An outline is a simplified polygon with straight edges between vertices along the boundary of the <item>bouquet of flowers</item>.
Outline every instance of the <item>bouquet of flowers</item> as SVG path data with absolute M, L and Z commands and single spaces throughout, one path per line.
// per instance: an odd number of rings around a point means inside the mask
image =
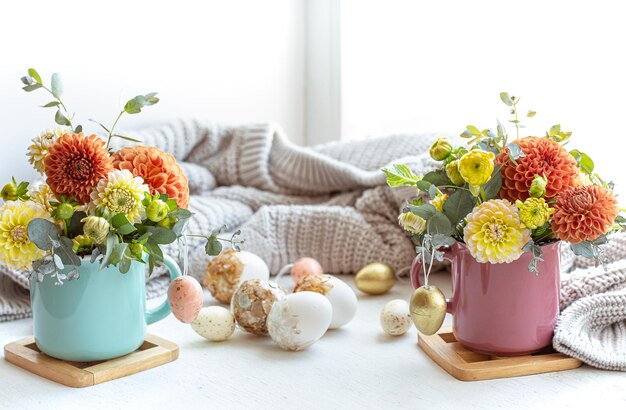
M 418 198 L 407 205 L 399 217 L 399 223 L 420 245 L 416 248 L 426 263 L 444 259 L 440 248 L 453 245 L 457 241 L 465 243 L 472 256 L 480 263 L 507 263 L 516 260 L 526 251 L 532 252 L 533 257 L 528 267 L 529 271 L 539 274 L 537 264 L 541 259 L 542 251 L 541 246 L 559 240 L 569 242 L 573 251 L 578 255 L 601 260 L 603 255 L 599 246 L 607 241 L 607 234 L 624 226 L 626 219 L 619 215 L 618 203 L 613 192 L 613 183 L 607 182 L 594 172 L 594 163 L 588 155 L 576 149 L 569 151 L 564 147 L 571 135 L 556 124 L 542 137 L 530 136 L 520 137 L 521 119 L 518 106 L 520 99 L 502 92 L 499 97 L 511 112 L 510 123 L 515 126 L 516 138 L 510 142 L 505 128 L 499 121 L 495 131 L 468 125 L 460 136 L 468 140 L 467 146 L 453 146 L 447 138 L 439 138 L 431 147 L 429 153 L 434 160 L 442 162 L 439 168 L 422 176 L 415 175 L 406 165 L 396 164 L 383 170 L 391 187 L 412 186 L 417 188 Z M 528 110 L 527 119 L 537 114 Z
M 187 209 L 189 197 L 188 181 L 174 157 L 152 146 L 136 146 L 123 148 L 114 152 L 109 148 L 112 138 L 140 142 L 116 132 L 116 126 L 124 114 L 136 114 L 160 101 L 155 92 L 136 96 L 124 105 L 111 127 L 95 122 L 105 131 L 104 138 L 94 135 L 84 135 L 82 126 L 77 124 L 62 100 L 63 88 L 60 76 L 54 73 L 49 87 L 45 85 L 37 71 L 31 68 L 21 80 L 26 93 L 42 89 L 52 95 L 52 100 L 42 107 L 56 109 L 54 120 L 58 127 L 44 131 L 32 141 L 27 153 L 29 161 L 46 182 L 31 190 L 27 182 L 17 183 L 14 179 L 3 187 L 1 193 L 4 203 L 0 208 L 0 264 L 19 270 L 32 269 L 33 277 L 42 282 L 45 275 L 53 275 L 60 286 L 64 280 L 78 279 L 82 256 L 91 255 L 91 263 L 99 259 L 100 267 L 117 266 L 122 273 L 128 272 L 132 260 L 144 263 L 146 254 L 150 272 L 163 262 L 162 245 L 185 241 L 187 235 L 206 238 L 206 251 L 210 256 L 219 254 L 224 240 L 232 243 L 237 248 L 236 234 L 230 239 L 219 238 L 220 228 L 207 236 L 186 234 L 185 230 L 192 213 Z M 66 267 L 72 267 L 67 274 L 60 271 Z

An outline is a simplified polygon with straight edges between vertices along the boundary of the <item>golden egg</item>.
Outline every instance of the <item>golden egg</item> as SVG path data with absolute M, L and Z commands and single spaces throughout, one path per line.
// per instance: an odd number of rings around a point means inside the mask
M 363 292 L 372 295 L 379 295 L 388 292 L 394 285 L 396 281 L 395 273 L 392 267 L 385 263 L 375 262 L 367 265 L 357 272 L 355 279 L 355 284 L 358 289 Z
M 427 335 L 435 334 L 441 327 L 445 318 L 447 305 L 445 297 L 441 291 L 435 286 L 430 285 L 426 287 L 423 286 L 415 290 L 411 298 L 409 307 L 411 316 L 416 327 L 422 334 Z

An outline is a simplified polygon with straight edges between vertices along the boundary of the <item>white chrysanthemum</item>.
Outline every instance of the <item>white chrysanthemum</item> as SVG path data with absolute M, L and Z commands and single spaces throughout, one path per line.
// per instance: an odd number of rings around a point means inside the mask
M 56 200 L 54 194 L 51 189 L 47 184 L 43 183 L 33 189 L 30 189 L 28 193 L 32 201 L 42 206 L 50 213 L 55 209 L 50 204 L 50 200 L 55 201 Z
M 72 131 L 62 127 L 58 127 L 53 129 L 47 129 L 38 136 L 32 139 L 32 144 L 28 147 L 27 156 L 30 163 L 39 173 L 44 174 L 45 171 L 44 160 L 48 153 L 48 149 L 49 145 L 64 134 Z
M 28 226 L 29 222 L 36 218 L 42 218 L 50 220 L 50 216 L 42 206 L 32 201 L 7 201 L 0 209 L 0 264 L 5 265 L 13 269 L 23 270 L 29 268 L 32 262 L 44 256 L 44 251 L 40 250 L 28 237 Z
M 100 180 L 97 186 L 91 193 L 91 201 L 89 205 L 90 210 L 100 209 L 105 210 L 113 214 L 117 214 L 121 213 L 125 214 L 128 220 L 133 223 L 140 223 L 146 216 L 145 208 L 141 202 L 145 194 L 149 192 L 149 187 L 146 185 L 141 177 L 134 177 L 130 171 L 126 170 L 116 170 L 109 173 L 106 179 Z

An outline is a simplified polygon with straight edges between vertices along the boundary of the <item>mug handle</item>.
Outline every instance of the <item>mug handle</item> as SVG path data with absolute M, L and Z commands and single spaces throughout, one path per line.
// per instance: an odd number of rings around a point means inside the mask
M 411 266 L 410 276 L 413 287 L 416 289 L 422 286 L 421 277 L 422 277 L 423 269 L 422 257 L 419 253 L 415 258 Z M 452 263 L 454 258 L 454 250 L 451 248 L 447 248 L 443 250 L 444 254 L 444 258 Z M 446 309 L 447 313 L 454 314 L 454 304 L 450 298 L 446 298 Z M 455 274 L 452 274 L 453 279 Z M 454 289 L 454 282 L 452 285 Z M 453 268 L 451 272 L 454 272 Z
M 145 315 L 146 322 L 148 325 L 154 323 L 163 319 L 169 315 L 171 311 L 167 298 L 162 304 L 155 308 L 149 309 L 146 310 Z M 175 260 L 168 255 L 164 255 L 164 264 L 169 271 L 170 277 L 172 281 L 176 278 L 182 275 L 179 267 Z

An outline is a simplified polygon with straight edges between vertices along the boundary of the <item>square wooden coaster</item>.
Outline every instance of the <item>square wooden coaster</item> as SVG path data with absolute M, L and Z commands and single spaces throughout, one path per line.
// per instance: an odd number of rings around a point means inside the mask
M 174 343 L 147 333 L 144 343 L 136 351 L 121 357 L 104 361 L 92 362 L 73 362 L 56 359 L 46 355 L 37 348 L 33 336 L 4 345 L 4 351 L 5 360 L 37 375 L 70 387 L 87 387 L 137 373 L 176 360 L 179 354 L 179 347 Z
M 521 356 L 507 357 L 493 356 L 477 353 L 467 349 L 458 342 L 450 328 L 443 328 L 439 333 L 429 336 L 419 334 L 418 345 L 426 354 L 451 375 L 461 381 L 471 381 L 495 379 L 529 375 L 573 369 L 582 366 L 582 361 L 557 352 L 550 348 L 534 354 Z

